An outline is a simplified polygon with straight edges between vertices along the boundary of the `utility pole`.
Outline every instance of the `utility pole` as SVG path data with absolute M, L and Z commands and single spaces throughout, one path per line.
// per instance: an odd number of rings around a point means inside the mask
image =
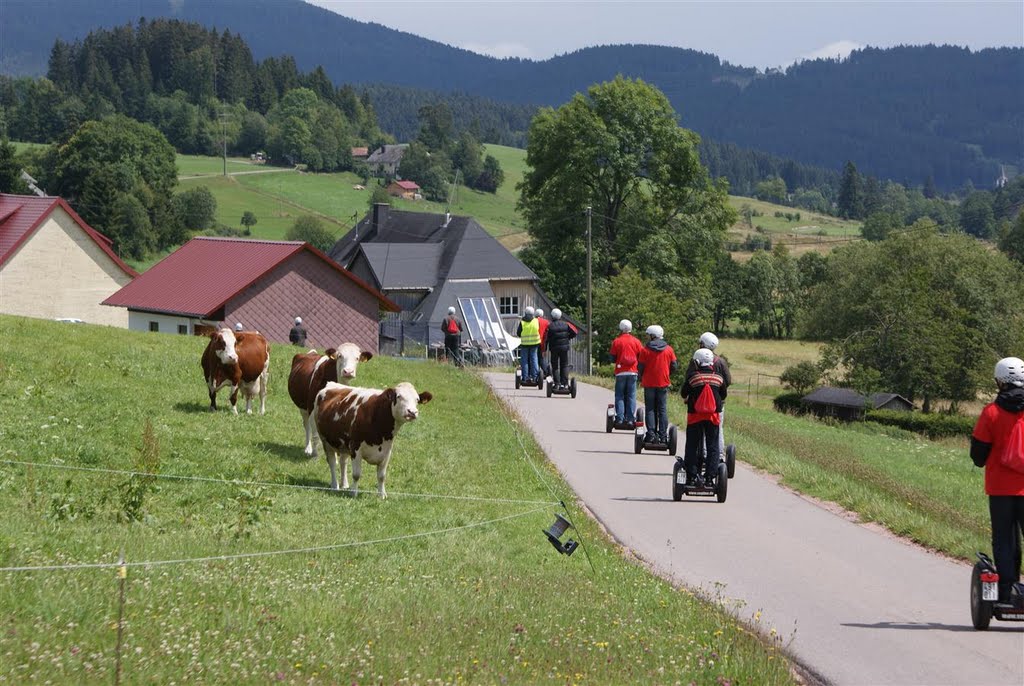
M 586 300 L 587 312 L 586 316 L 587 336 L 587 374 L 592 376 L 592 260 L 591 236 L 592 232 L 592 209 L 589 205 L 586 209 L 586 248 L 587 252 L 586 259 Z
M 226 164 L 226 135 L 224 119 L 225 119 L 225 112 L 222 110 L 220 113 L 220 117 L 222 128 L 223 158 L 223 176 L 227 177 Z

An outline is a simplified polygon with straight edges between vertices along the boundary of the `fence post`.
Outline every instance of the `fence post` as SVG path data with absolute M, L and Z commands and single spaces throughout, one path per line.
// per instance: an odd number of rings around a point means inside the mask
M 399 355 L 404 357 L 404 341 L 405 337 L 404 330 L 404 319 L 400 319 L 400 334 Z
M 115 681 L 115 686 L 120 686 L 122 671 L 122 651 L 125 596 L 125 588 L 127 573 L 127 569 L 125 565 L 125 555 L 123 549 L 122 550 L 117 571 L 117 575 L 119 587 L 119 605 L 117 627 L 116 652 Z

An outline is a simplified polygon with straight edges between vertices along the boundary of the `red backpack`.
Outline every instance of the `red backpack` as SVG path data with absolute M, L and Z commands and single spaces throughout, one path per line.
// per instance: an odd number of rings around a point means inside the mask
M 714 414 L 717 410 L 717 406 L 714 394 L 710 384 L 705 384 L 694 405 L 694 411 L 703 414 Z
M 1021 413 L 1011 429 L 1007 443 L 1004 447 L 1000 459 L 1002 465 L 1007 468 L 1017 472 L 1024 473 L 1024 413 Z

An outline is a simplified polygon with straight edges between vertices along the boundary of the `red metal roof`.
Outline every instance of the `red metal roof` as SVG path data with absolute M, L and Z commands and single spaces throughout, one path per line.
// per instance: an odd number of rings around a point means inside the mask
M 130 309 L 204 317 L 213 316 L 225 303 L 284 261 L 303 250 L 311 252 L 326 262 L 342 275 L 377 298 L 383 308 L 392 311 L 399 311 L 399 307 L 370 285 L 341 267 L 323 253 L 307 243 L 290 241 L 277 241 L 206 237 L 196 237 L 105 300 L 101 304 L 125 307 Z
M 89 226 L 62 198 L 51 196 L 29 196 L 5 194 L 0 193 L 0 267 L 4 264 L 34 233 L 57 206 L 64 209 L 69 215 L 96 244 L 127 274 L 134 277 L 138 274 L 119 258 L 113 250 L 110 239 Z
M 393 182 L 403 189 L 412 191 L 421 189 L 415 182 L 406 180 L 402 180 Z

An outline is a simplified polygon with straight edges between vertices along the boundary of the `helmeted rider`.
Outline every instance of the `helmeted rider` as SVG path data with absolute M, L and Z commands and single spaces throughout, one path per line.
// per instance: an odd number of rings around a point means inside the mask
M 731 383 L 731 375 L 727 361 L 721 356 L 714 354 L 714 371 L 723 378 L 725 387 L 729 387 Z M 701 334 L 699 338 L 699 347 L 714 352 L 719 344 L 719 338 L 712 332 L 708 331 Z M 724 398 L 723 407 L 719 414 L 719 423 L 718 440 L 720 457 L 725 455 L 724 431 L 721 427 L 724 423 Z M 695 368 L 695 362 L 691 360 L 685 373 L 688 377 Z M 685 385 L 680 391 L 685 395 Z
M 645 441 L 649 443 L 668 443 L 668 425 L 667 398 L 671 373 L 675 372 L 678 365 L 676 356 L 673 349 L 664 339 L 664 329 L 658 325 L 650 325 L 646 330 L 649 341 L 640 351 L 637 364 L 640 381 L 644 388 L 644 397 L 646 408 L 646 430 Z
M 702 486 L 712 481 L 717 473 L 720 459 L 719 442 L 720 413 L 727 393 L 727 385 L 715 368 L 713 351 L 701 347 L 692 356 L 692 364 L 682 385 L 682 394 L 687 403 L 687 423 L 684 467 L 686 471 L 688 485 Z M 700 476 L 700 448 L 704 444 L 707 448 L 703 480 Z
M 618 426 L 626 425 L 631 427 L 635 425 L 637 368 L 639 355 L 644 346 L 632 333 L 632 322 L 626 318 L 619 322 L 620 335 L 613 340 L 609 352 L 611 358 L 615 365 L 614 371 L 615 379 L 615 414 L 614 421 Z
M 540 345 L 540 334 L 539 323 L 535 317 L 534 307 L 527 306 L 524 310 L 524 314 L 517 327 L 516 336 L 520 338 L 521 373 L 523 381 L 529 384 L 536 382 L 539 373 L 538 364 L 538 352 Z
M 993 557 L 999 576 L 999 602 L 1012 602 L 1014 585 L 1020 580 L 1021 554 L 1021 537 L 1024 530 L 1024 361 L 1015 357 L 1008 357 L 998 361 L 993 372 L 998 391 L 995 400 L 983 409 L 972 433 L 970 456 L 976 465 L 985 469 L 985 491 L 989 498 Z
M 561 310 L 554 308 L 551 312 L 552 319 L 547 329 L 547 337 L 551 360 L 551 378 L 548 383 L 554 382 L 561 388 L 568 388 L 568 354 L 571 347 L 571 341 L 577 334 L 575 329 L 563 319 Z

